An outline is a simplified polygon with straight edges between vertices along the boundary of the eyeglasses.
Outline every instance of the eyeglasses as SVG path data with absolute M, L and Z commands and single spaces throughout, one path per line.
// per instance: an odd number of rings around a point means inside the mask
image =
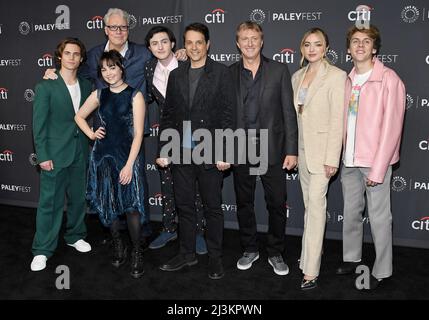
M 129 27 L 130 26 L 124 25 L 125 26 L 109 25 L 105 26 L 111 31 L 117 31 L 119 30 L 123 32 L 128 31 Z

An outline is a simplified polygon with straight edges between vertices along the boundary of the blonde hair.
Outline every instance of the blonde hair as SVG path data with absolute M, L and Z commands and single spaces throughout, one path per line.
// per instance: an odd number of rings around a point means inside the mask
M 315 27 L 310 29 L 304 34 L 300 44 L 300 50 L 301 54 L 300 65 L 301 68 L 305 66 L 308 62 L 305 58 L 304 53 L 303 47 L 306 40 L 309 35 L 314 34 L 318 35 L 322 38 L 325 43 L 325 50 L 327 50 L 329 46 L 329 39 L 325 31 L 320 28 Z M 329 62 L 329 60 L 327 60 L 325 54 L 323 58 Z

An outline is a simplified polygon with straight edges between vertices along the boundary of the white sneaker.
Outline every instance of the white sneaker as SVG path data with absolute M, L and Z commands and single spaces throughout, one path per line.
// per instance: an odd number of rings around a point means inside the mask
M 31 271 L 40 271 L 46 268 L 46 264 L 47 258 L 45 255 L 35 255 L 31 263 Z
M 87 252 L 91 251 L 91 245 L 87 242 L 82 239 L 81 239 L 72 244 L 68 244 L 66 245 L 74 247 L 77 251 L 82 252 Z

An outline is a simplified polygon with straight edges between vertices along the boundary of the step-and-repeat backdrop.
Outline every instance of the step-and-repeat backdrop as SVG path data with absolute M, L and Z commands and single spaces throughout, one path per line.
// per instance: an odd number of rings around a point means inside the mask
M 429 4 L 427 0 L 361 2 L 328 0 L 323 1 L 305 0 L 280 1 L 276 0 L 237 0 L 233 1 L 185 0 L 139 1 L 64 0 L 34 1 L 19 0 L 0 2 L 0 203 L 22 206 L 37 207 L 39 174 L 35 165 L 36 158 L 32 140 L 32 108 L 35 84 L 40 81 L 45 70 L 53 65 L 53 55 L 56 44 L 65 37 L 72 36 L 83 40 L 88 49 L 105 41 L 102 18 L 109 7 L 121 7 L 132 15 L 130 40 L 142 44 L 146 33 L 154 25 L 166 25 L 175 32 L 179 47 L 183 45 L 182 33 L 186 25 L 195 21 L 207 24 L 211 33 L 210 57 L 228 66 L 241 58 L 235 44 L 235 29 L 238 23 L 245 20 L 254 20 L 264 28 L 264 55 L 286 64 L 293 74 L 299 67 L 300 54 L 299 45 L 303 32 L 312 27 L 321 27 L 329 34 L 331 45 L 328 56 L 332 63 L 348 72 L 352 66 L 351 57 L 347 55 L 345 36 L 347 29 L 359 19 L 370 19 L 381 31 L 382 47 L 379 59 L 399 74 L 407 88 L 407 109 L 401 151 L 401 162 L 395 166 L 391 188 L 395 244 L 429 248 L 429 160 Z M 156 105 L 150 105 L 151 136 L 146 138 L 145 145 L 149 189 L 147 194 L 152 220 L 161 220 L 162 197 L 157 169 L 154 163 L 156 139 L 159 129 Z M 298 171 L 287 172 L 288 198 L 287 202 L 288 224 L 286 233 L 296 235 L 302 235 L 303 207 Z M 343 221 L 341 185 L 337 176 L 330 185 L 326 237 L 340 240 Z M 223 207 L 226 228 L 237 228 L 236 207 L 231 175 L 226 175 L 223 192 Z M 267 217 L 261 181 L 257 185 L 255 206 L 259 231 L 267 230 Z M 356 11 L 357 5 L 366 5 L 371 9 L 363 16 Z M 369 221 L 365 214 L 362 221 L 366 226 L 366 240 L 370 242 Z

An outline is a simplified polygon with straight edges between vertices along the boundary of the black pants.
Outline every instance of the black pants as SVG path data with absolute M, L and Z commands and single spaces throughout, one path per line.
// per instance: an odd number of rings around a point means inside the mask
M 195 203 L 196 193 L 196 182 L 198 182 L 199 189 L 204 209 L 204 213 L 206 221 L 206 239 L 209 257 L 214 258 L 220 258 L 222 255 L 222 246 L 224 222 L 222 208 L 221 208 L 223 173 L 217 170 L 215 166 L 207 167 L 203 165 L 188 164 L 190 165 L 173 165 L 172 170 L 174 185 L 174 193 L 179 223 L 179 233 L 180 253 L 187 255 L 187 256 L 195 254 L 195 246 L 197 226 L 197 219 Z
M 176 232 L 177 228 L 176 217 L 176 207 L 174 199 L 173 179 L 171 170 L 170 166 L 166 168 L 159 168 L 160 177 L 161 183 L 161 192 L 163 196 L 162 222 L 163 226 L 163 230 L 171 233 Z M 197 231 L 199 235 L 204 233 L 205 224 L 204 215 L 201 197 L 200 196 L 198 190 L 197 190 L 195 202 L 197 218 L 196 222 L 197 224 Z
M 286 222 L 286 176 L 281 164 L 269 166 L 266 174 L 260 176 L 262 181 L 267 208 L 269 215 L 267 241 L 267 251 L 269 256 L 275 256 L 283 253 L 284 249 L 285 230 Z M 254 207 L 256 180 L 256 176 L 249 175 L 249 165 L 238 165 L 233 167 L 234 184 L 237 206 L 237 214 L 238 218 L 241 244 L 244 251 L 251 252 L 258 252 L 257 225 Z

